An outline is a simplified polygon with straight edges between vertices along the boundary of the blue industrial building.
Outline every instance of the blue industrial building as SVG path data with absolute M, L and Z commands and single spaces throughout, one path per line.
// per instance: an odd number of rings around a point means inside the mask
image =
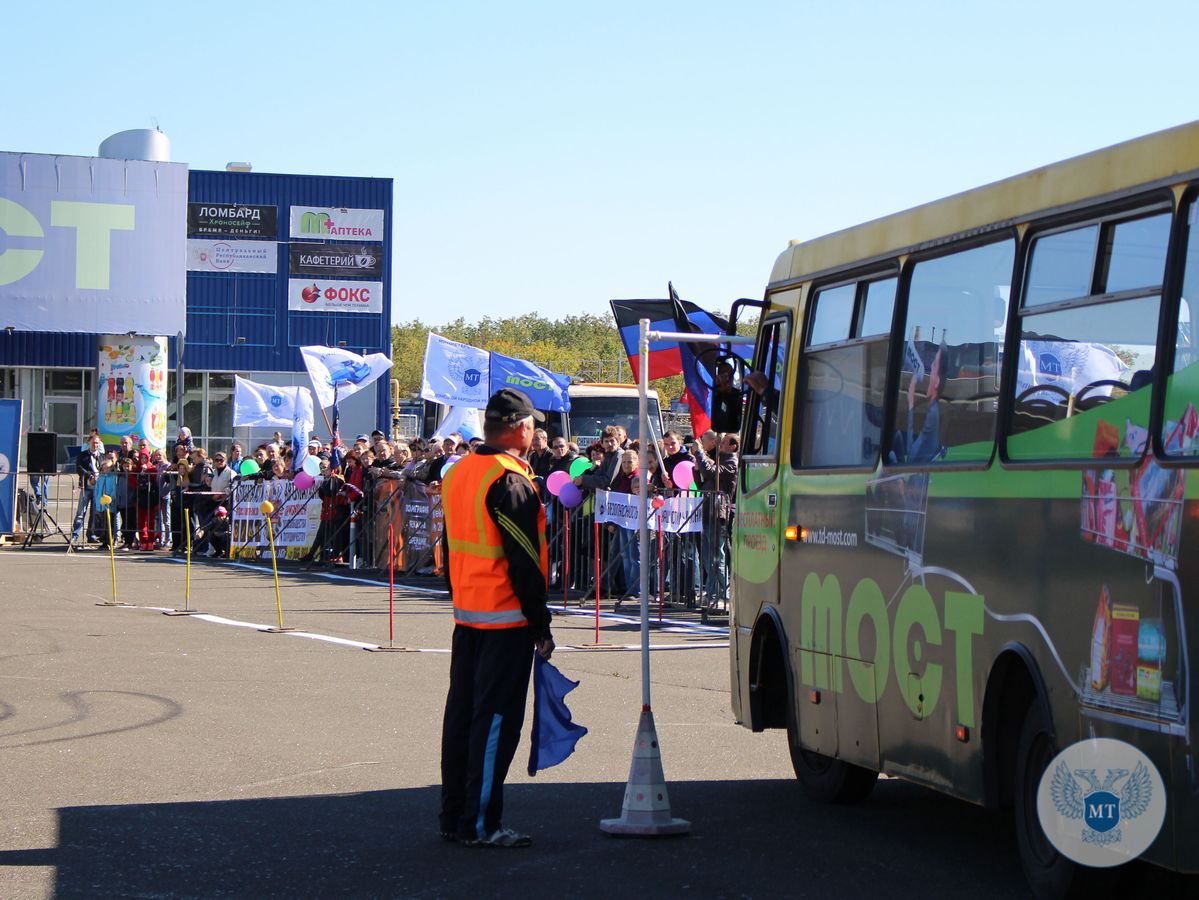
M 274 273 L 187 271 L 187 329 L 183 344 L 183 416 L 178 420 L 174 379 L 180 357 L 177 337 L 169 336 L 168 433 L 172 437 L 181 423 L 190 426 L 199 446 L 222 448 L 235 438 L 248 445 L 263 440 L 271 431 L 232 427 L 234 374 L 277 386 L 309 384 L 298 347 L 316 344 L 340 346 L 357 353 L 390 352 L 391 289 L 392 179 L 192 170 L 189 174 L 188 203 L 276 207 L 278 227 L 274 236 L 230 235 L 230 240 L 273 242 L 277 261 Z M 0 331 L 0 397 L 24 399 L 24 429 L 58 432 L 60 448 L 76 444 L 97 424 L 96 391 L 97 340 L 96 335 Z M 290 244 L 289 220 L 292 206 L 382 212 L 383 232 L 375 238 L 353 238 L 356 246 L 377 250 L 377 265 L 371 277 L 337 276 L 341 282 L 382 282 L 382 303 L 379 312 L 312 311 L 289 308 Z M 342 437 L 378 427 L 387 430 L 392 417 L 388 379 L 383 379 L 340 405 Z M 327 240 L 331 254 L 347 246 L 342 240 Z M 315 431 L 322 436 L 328 432 L 319 414 Z M 325 243 L 321 236 L 305 236 L 305 244 Z

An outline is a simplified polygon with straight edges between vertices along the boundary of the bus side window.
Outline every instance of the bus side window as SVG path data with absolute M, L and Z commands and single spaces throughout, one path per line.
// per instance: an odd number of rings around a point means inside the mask
M 881 440 L 889 342 L 898 278 L 891 277 L 844 284 L 817 291 L 810 304 L 810 321 L 796 389 L 798 401 L 792 445 L 792 465 L 796 467 L 875 467 Z
M 1141 213 L 1033 235 L 1020 314 L 1020 334 L 1007 454 L 1012 459 L 1086 459 L 1098 455 L 1139 455 L 1144 449 L 1149 410 L 1149 391 L 1143 392 L 1144 403 L 1131 402 L 1091 416 L 1089 425 L 1066 424 L 1066 420 L 1139 392 L 1152 383 L 1166 257 L 1172 216 L 1167 212 Z
M 1015 241 L 1007 239 L 916 262 L 910 279 L 906 320 L 900 332 L 903 342 L 895 424 L 887 457 L 889 464 L 926 466 L 943 462 L 987 462 L 992 455 L 999 384 L 999 359 L 1005 331 L 1005 311 L 1014 263 Z
M 1184 276 L 1176 326 L 1172 375 L 1167 383 L 1161 445 L 1169 455 L 1199 457 L 1199 424 L 1196 420 L 1196 407 L 1199 403 L 1199 354 L 1195 342 L 1195 321 L 1199 306 L 1199 198 L 1192 197 L 1185 210 L 1183 235 L 1186 243 Z
M 780 401 L 785 373 L 789 322 L 785 318 L 765 323 L 758 345 L 753 368 L 754 375 L 747 380 L 751 385 L 747 404 L 748 426 L 742 456 L 773 456 L 777 451 Z

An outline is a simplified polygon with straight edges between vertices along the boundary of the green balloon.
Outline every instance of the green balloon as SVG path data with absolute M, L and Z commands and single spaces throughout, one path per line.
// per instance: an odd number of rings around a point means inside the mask
M 572 478 L 577 477 L 593 467 L 589 459 L 585 457 L 579 457 L 571 463 L 569 470 L 569 474 Z
M 241 476 L 247 476 L 259 473 L 260 472 L 260 468 L 254 459 L 245 459 L 241 462 L 240 471 Z

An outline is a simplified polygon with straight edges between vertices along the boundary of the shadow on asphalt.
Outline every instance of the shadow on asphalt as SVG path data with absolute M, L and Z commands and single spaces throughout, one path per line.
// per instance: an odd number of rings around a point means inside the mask
M 534 847 L 521 850 L 470 849 L 442 842 L 436 834 L 437 787 L 338 795 L 60 808 L 57 847 L 0 851 L 0 866 L 53 866 L 54 896 L 279 897 L 341 896 L 492 897 L 692 896 L 697 897 L 924 897 L 968 891 L 972 898 L 1026 896 L 1008 818 L 899 781 L 885 779 L 865 803 L 851 807 L 816 806 L 804 799 L 794 782 L 684 782 L 669 786 L 673 813 L 692 819 L 691 836 L 648 840 L 611 838 L 598 831 L 598 819 L 619 816 L 623 784 L 520 784 L 506 789 L 507 824 L 534 833 Z M 1194 882 L 1154 871 L 1133 896 L 1193 896 Z
M 438 789 L 433 787 L 339 795 L 66 808 L 59 810 L 59 845 L 52 848 L 0 851 L 0 866 L 53 866 L 54 896 L 65 898 L 106 896 L 229 897 L 393 896 L 414 897 L 674 897 L 823 897 L 924 898 L 945 893 L 1001 898 L 1026 896 L 1007 815 L 990 812 L 897 780 L 883 780 L 865 803 L 850 807 L 813 805 L 789 781 L 685 782 L 669 786 L 673 812 L 693 821 L 688 838 L 614 839 L 598 831 L 598 819 L 619 816 L 623 784 L 519 784 L 506 789 L 507 823 L 535 834 L 534 847 L 522 850 L 480 850 L 444 843 L 435 835 Z M 1144 866 L 1131 897 L 1195 896 L 1195 881 Z

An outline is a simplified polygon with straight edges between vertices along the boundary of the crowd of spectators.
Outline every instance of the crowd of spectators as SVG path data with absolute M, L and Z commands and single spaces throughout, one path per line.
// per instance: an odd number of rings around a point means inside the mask
M 239 441 L 210 452 L 194 443 L 190 429 L 182 428 L 167 452 L 124 437 L 116 448 L 105 448 L 94 431 L 76 461 L 80 497 L 72 533 L 72 549 L 116 546 L 125 551 L 186 550 L 190 538 L 192 553 L 226 557 L 230 549 L 230 514 L 236 484 L 294 478 L 304 467 L 280 432 L 248 453 Z M 690 604 L 723 601 L 728 593 L 728 541 L 738 457 L 738 435 L 706 432 L 695 439 L 669 430 L 647 455 L 649 493 L 666 497 L 689 491 L 704 497 L 702 536 L 684 534 L 670 537 L 671 572 L 665 580 L 669 594 Z M 344 564 L 350 556 L 350 514 L 379 481 L 397 480 L 418 485 L 431 498 L 437 497 L 445 472 L 482 441 L 452 434 L 444 438 L 393 440 L 377 429 L 344 446 L 313 439 L 302 453 L 319 459 L 321 516 L 317 536 L 303 560 Z M 561 435 L 550 437 L 544 429 L 537 429 L 527 458 L 556 525 L 568 515 L 543 487 L 553 472 L 569 472 L 581 456 L 593 465 L 571 479 L 585 496 L 602 489 L 632 494 L 640 492 L 638 441 L 630 441 L 624 428 L 614 425 L 604 428 L 598 440 L 582 447 Z M 635 595 L 640 567 L 637 533 L 612 526 L 605 537 L 615 573 L 604 584 L 622 600 Z M 681 462 L 690 462 L 694 483 L 676 486 L 671 478 Z M 555 582 L 561 583 L 561 552 L 551 547 Z M 651 561 L 653 583 L 659 581 L 656 559 Z
M 727 602 L 729 586 L 728 568 L 730 531 L 740 443 L 737 434 L 709 432 L 685 438 L 678 431 L 668 431 L 648 450 L 646 478 L 649 494 L 666 498 L 682 493 L 700 496 L 703 502 L 699 509 L 701 531 L 666 535 L 664 548 L 648 562 L 651 599 L 658 600 L 659 584 L 674 601 L 690 606 L 714 606 Z M 581 450 L 593 464 L 590 469 L 572 478 L 574 484 L 583 491 L 608 490 L 637 495 L 640 490 L 639 441 L 630 441 L 624 427 L 614 425 L 604 428 L 598 441 Z M 606 580 L 609 593 L 618 594 L 618 604 L 637 595 L 641 565 L 638 533 L 611 525 L 607 529 L 617 577 Z M 554 467 L 568 468 L 581 449 L 556 437 L 551 449 L 562 441 L 563 462 Z M 675 474 L 689 469 L 693 477 L 685 484 L 674 484 Z M 678 471 L 680 463 L 691 464 Z M 658 555 L 662 560 L 660 573 Z

